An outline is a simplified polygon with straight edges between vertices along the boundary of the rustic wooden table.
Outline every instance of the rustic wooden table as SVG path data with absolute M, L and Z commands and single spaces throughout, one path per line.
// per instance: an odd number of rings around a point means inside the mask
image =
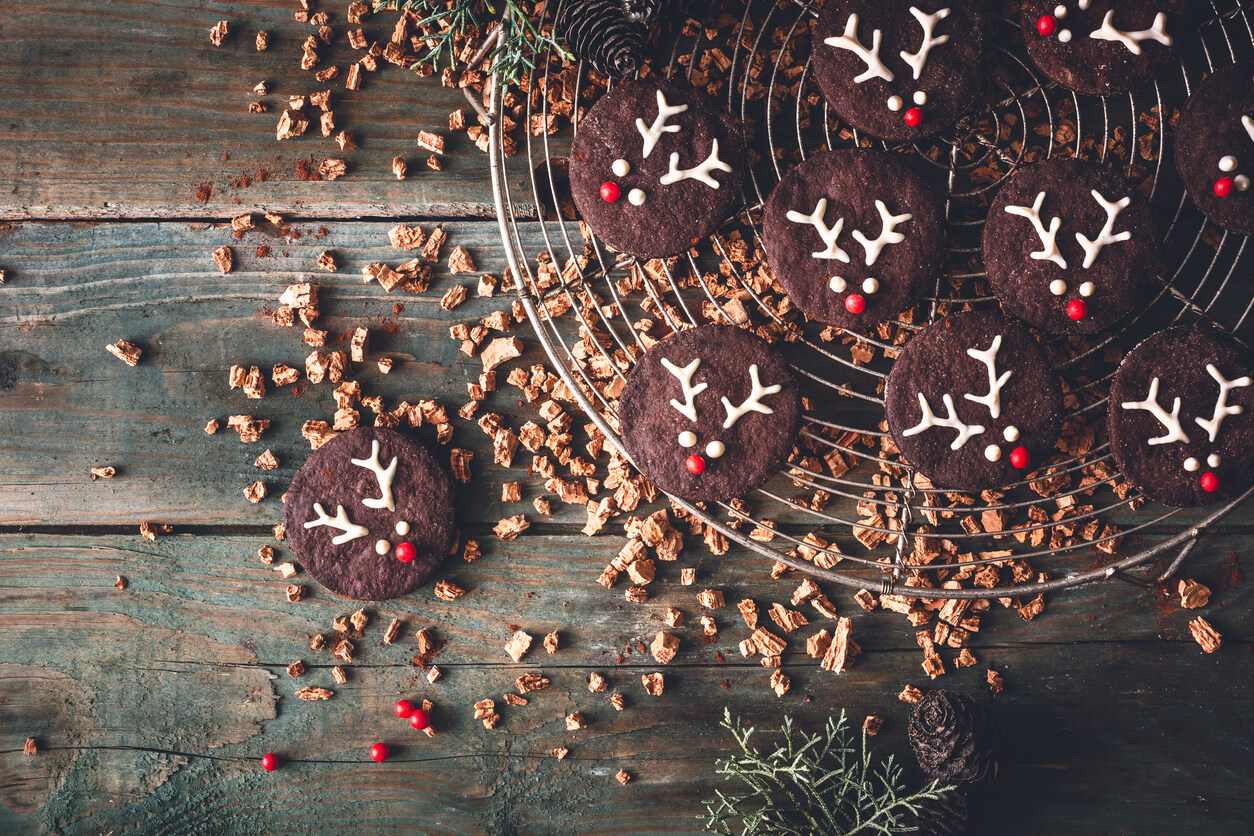
M 264 78 L 278 97 L 310 88 L 295 59 L 306 29 L 292 22 L 292 0 L 193 3 L 126 0 L 11 2 L 0 19 L 0 270 L 0 577 L 0 833 L 271 833 L 406 830 L 446 833 L 686 832 L 699 830 L 700 802 L 719 786 L 711 767 L 732 741 L 717 726 L 725 705 L 760 727 L 776 727 L 786 712 L 813 728 L 835 709 L 888 719 L 877 745 L 908 760 L 902 685 L 928 686 L 911 633 L 898 615 L 860 612 L 843 590 L 830 590 L 865 650 L 852 671 L 838 678 L 793 649 L 782 661 L 793 689 L 776 699 L 759 664 L 734 652 L 744 630 L 726 609 L 718 643 L 701 646 L 694 593 L 707 585 L 763 601 L 784 599 L 797 579 L 770 580 L 762 559 L 737 549 L 720 559 L 690 547 L 700 587 L 660 584 L 647 606 L 630 606 L 594 579 L 622 544 L 621 526 L 586 538 L 581 509 L 560 509 L 512 542 L 495 542 L 492 523 L 525 507 L 501 505 L 500 483 L 520 476 L 494 466 L 485 435 L 459 422 L 454 444 L 476 451 L 474 483 L 461 489 L 460 529 L 486 545 L 478 562 L 450 561 L 445 575 L 471 593 L 447 603 L 424 591 L 368 609 L 373 621 L 345 685 L 332 684 L 328 656 L 309 653 L 306 640 L 351 608 L 320 588 L 298 605 L 285 600 L 285 582 L 255 557 L 282 515 L 278 496 L 308 451 L 299 424 L 334 412 L 328 390 L 277 391 L 254 403 L 226 386 L 230 365 L 301 364 L 299 332 L 279 330 L 264 315 L 285 286 L 312 274 L 323 287 L 323 327 L 337 333 L 368 321 L 378 349 L 399 360 L 391 376 L 364 371 L 369 390 L 390 402 L 428 396 L 456 408 L 481 369 L 446 332 L 506 304 L 505 298 L 475 298 L 450 313 L 437 302 L 457 278 L 441 273 L 431 291 L 399 300 L 359 280 L 363 264 L 396 258 L 385 233 L 399 219 L 440 224 L 491 274 L 503 271 L 484 158 L 463 135 L 450 136 L 443 173 L 425 171 L 415 132 L 443 127 L 462 94 L 394 70 L 370 76 L 360 93 L 336 92 L 337 121 L 360 138 L 346 177 L 334 183 L 299 180 L 298 160 L 339 155 L 327 139 L 274 142 L 274 114 L 247 115 L 252 86 Z M 996 786 L 981 803 L 989 833 L 1245 833 L 1254 814 L 1249 783 L 1254 712 L 1249 695 L 1254 589 L 1241 578 L 1254 507 L 1207 535 L 1184 569 L 1215 590 L 1206 614 L 1226 637 L 1221 652 L 1205 656 L 1185 628 L 1189 617 L 1158 593 L 1115 582 L 1051 596 L 1044 615 L 1024 625 L 1012 611 L 995 611 L 971 646 L 980 663 L 936 682 L 988 698 L 985 670 L 1002 670 L 1008 687 L 992 700 L 1010 732 Z M 617 655 L 654 634 L 668 604 L 691 612 L 681 655 L 667 667 L 665 696 L 648 697 L 639 676 L 658 667 L 644 654 Z M 412 640 L 383 648 L 380 627 L 394 616 L 446 639 L 441 681 L 429 687 L 410 663 Z M 554 683 L 489 731 L 471 717 L 474 701 L 500 697 L 521 672 L 541 669 Z M 512 665 L 501 650 L 513 624 L 538 635 L 560 628 L 563 649 Z M 428 741 L 392 718 L 392 704 L 402 694 L 435 699 L 438 737 Z M 226 220 L 247 210 L 284 212 L 303 237 L 281 239 L 268 225 L 235 242 Z M 232 433 L 204 434 L 206 421 L 248 412 L 273 421 L 261 445 L 241 445 Z M 258 474 L 252 460 L 267 445 L 283 464 L 265 476 L 272 497 L 255 506 L 241 492 Z M 594 669 L 628 698 L 621 713 L 585 686 Z M 526 420 L 535 411 L 504 386 L 486 406 Z M 122 337 L 144 348 L 143 362 L 131 369 L 102 350 Z M 330 702 L 300 702 L 293 694 L 303 684 L 335 687 Z M 150 542 L 138 535 L 140 521 L 173 524 L 175 533 Z M 238 265 L 220 276 L 209 253 L 232 244 Z M 222 49 L 209 45 L 208 28 L 225 18 L 234 31 Z M 341 260 L 338 274 L 318 273 L 313 261 L 328 248 Z M 378 739 L 394 748 L 387 764 L 370 763 L 366 750 Z M 286 766 L 265 774 L 258 757 L 279 751 Z M 562 717 L 578 709 L 589 727 L 567 733 Z M 117 466 L 116 479 L 88 481 L 90 467 Z M 394 155 L 409 159 L 408 180 L 391 176 Z M 310 673 L 291 680 L 284 667 L 301 657 Z M 251 48 L 259 29 L 273 33 L 269 52 Z M 523 477 L 526 501 L 541 492 L 539 477 Z M 38 755 L 22 754 L 27 736 L 38 740 Z M 560 762 L 547 753 L 564 744 L 572 751 Z M 619 768 L 635 776 L 625 787 L 613 779 Z M 1143 543 L 1172 532 L 1147 530 Z

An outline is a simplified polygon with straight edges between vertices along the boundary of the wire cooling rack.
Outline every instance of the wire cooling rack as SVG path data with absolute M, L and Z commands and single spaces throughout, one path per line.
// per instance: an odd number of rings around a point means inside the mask
M 1165 122 L 1206 74 L 1254 53 L 1254 0 L 1215 0 L 1201 4 L 1199 27 L 1177 39 L 1179 59 L 1143 90 L 1103 99 L 1072 94 L 1039 74 L 1024 55 L 1016 21 L 1000 17 L 991 22 L 992 66 L 985 103 L 949 133 L 916 146 L 872 141 L 840 122 L 822 100 L 808 59 L 813 3 L 742 0 L 727 4 L 737 17 L 735 37 L 706 42 L 704 30 L 677 37 L 659 74 L 692 77 L 706 48 L 718 46 L 729 65 L 720 75 L 726 107 L 741 119 L 757 158 L 746 180 L 744 208 L 692 254 L 640 271 L 636 260 L 613 252 L 563 213 L 562 198 L 569 135 L 530 134 L 510 150 L 525 160 L 529 174 L 513 183 L 506 165 L 508 134 L 502 129 L 503 85 L 490 83 L 485 102 L 470 98 L 489 128 L 491 176 L 503 244 L 519 299 L 556 371 L 607 440 L 621 450 L 604 369 L 621 379 L 630 371 L 614 361 L 642 353 L 647 340 L 632 323 L 648 317 L 665 330 L 733 318 L 721 307 L 708 277 L 730 275 L 739 286 L 749 324 L 781 326 L 790 336 L 782 345 L 810 402 L 800 435 L 808 457 L 794 457 L 783 472 L 739 503 L 675 503 L 736 544 L 817 578 L 886 594 L 923 594 L 937 598 L 994 598 L 1028 596 L 1113 577 L 1145 585 L 1169 579 L 1208 528 L 1246 500 L 1254 489 L 1221 506 L 1189 511 L 1148 504 L 1120 483 L 1103 430 L 1107 386 L 1122 353 L 1144 337 L 1172 323 L 1208 319 L 1240 336 L 1254 307 L 1242 259 L 1249 240 L 1210 225 L 1189 202 L 1172 164 Z M 913 332 L 958 306 L 996 308 L 980 263 L 980 238 L 986 207 L 1003 180 L 1021 165 L 1054 156 L 1080 156 L 1112 164 L 1146 190 L 1165 234 L 1167 265 L 1151 304 L 1105 335 L 1043 339 L 1066 386 L 1070 426 L 1096 428 L 1095 441 L 1080 452 L 1060 451 L 1031 477 L 993 493 L 959 496 L 930 486 L 883 441 L 883 383 L 898 346 L 878 332 L 837 334 L 780 311 L 781 292 L 755 284 L 728 252 L 737 232 L 751 250 L 761 250 L 761 207 L 776 183 L 796 163 L 821 150 L 858 145 L 913 155 L 924 161 L 944 205 L 948 254 L 936 290 L 896 326 Z M 922 536 L 951 542 L 966 568 L 1021 560 L 1032 569 L 1027 583 L 989 588 L 940 588 L 934 572 L 954 570 L 954 564 L 911 560 Z M 528 95 L 523 126 L 549 116 L 549 99 Z M 587 107 L 594 93 L 581 66 L 575 76 L 574 103 Z M 527 81 L 531 90 L 559 82 L 543 59 Z M 1171 558 L 1165 571 L 1149 580 L 1128 572 L 1160 558 Z M 963 522 L 988 512 L 1005 515 L 1002 532 Z M 840 474 L 821 468 L 821 457 L 834 451 L 852 467 Z M 1065 486 L 1060 492 L 1032 492 L 1030 483 L 1046 475 Z M 797 554 L 824 554 L 841 568 L 823 568 Z M 865 549 L 852 534 L 881 534 L 879 548 Z M 643 289 L 619 292 L 634 267 Z M 822 506 L 807 499 L 818 490 L 831 498 Z M 560 318 L 545 313 L 555 304 L 571 311 Z M 1062 518 L 1039 511 L 1075 506 Z M 580 341 L 580 331 L 593 331 L 602 339 Z M 480 60 L 501 36 L 489 35 Z M 604 356 L 586 357 L 589 343 Z M 818 549 L 809 534 L 831 545 Z

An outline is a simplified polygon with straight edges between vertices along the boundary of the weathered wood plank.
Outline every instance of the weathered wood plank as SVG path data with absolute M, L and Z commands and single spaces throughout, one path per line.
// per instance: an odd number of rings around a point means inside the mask
M 0 73 L 7 79 L 0 100 L 0 219 L 47 218 L 227 218 L 245 208 L 263 208 L 314 217 L 494 216 L 486 158 L 463 133 L 449 134 L 448 113 L 460 108 L 472 114 L 460 89 L 444 89 L 437 78 L 421 79 L 383 61 L 379 72 L 367 73 L 359 92 L 344 89 L 345 70 L 361 53 L 348 45 L 344 4 L 330 9 L 335 42 L 320 49 L 321 67 L 339 65 L 340 77 L 322 84 L 300 68 L 301 43 L 314 29 L 293 19 L 293 4 L 279 0 L 198 4 L 113 0 L 10 2 L 0 26 Z M 343 152 L 313 124 L 307 136 L 276 143 L 275 126 L 288 97 L 330 88 L 337 126 L 355 135 L 361 148 Z M 333 183 L 302 180 L 296 163 L 311 158 L 345 158 L 350 174 Z M 414 141 L 423 128 L 447 135 L 443 175 L 426 169 L 427 152 Z M 379 14 L 363 25 L 367 38 L 387 43 L 396 16 Z M 253 87 L 264 79 L 269 85 L 268 114 L 247 114 Z M 209 28 L 225 18 L 232 32 L 221 48 L 210 44 Z M 390 167 L 397 154 L 409 161 L 409 179 L 397 181 Z M 252 42 L 261 29 L 271 32 L 270 49 L 258 53 Z M 513 177 L 526 176 L 526 163 L 518 157 L 509 166 Z M 197 190 L 211 184 L 212 196 Z

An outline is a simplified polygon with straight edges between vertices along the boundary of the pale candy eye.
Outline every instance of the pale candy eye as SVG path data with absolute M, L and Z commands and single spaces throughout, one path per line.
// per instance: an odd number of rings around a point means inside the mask
M 697 438 L 694 432 L 688 431 L 684 431 L 679 434 L 678 439 L 679 445 L 685 448 L 691 448 L 697 444 Z
M 725 452 L 725 447 L 723 443 L 718 441 L 713 441 L 706 445 L 705 451 L 707 458 L 716 459 L 722 456 Z
M 1220 455 L 1212 453 L 1207 459 L 1207 463 L 1209 467 L 1214 468 L 1219 466 L 1221 462 Z
M 1200 468 L 1200 464 L 1196 458 L 1190 457 L 1185 460 L 1183 467 L 1187 472 L 1195 472 Z
M 1016 426 L 1010 425 L 1004 429 L 1003 434 L 1004 439 L 1008 442 L 1013 442 L 1018 440 L 1020 434 Z

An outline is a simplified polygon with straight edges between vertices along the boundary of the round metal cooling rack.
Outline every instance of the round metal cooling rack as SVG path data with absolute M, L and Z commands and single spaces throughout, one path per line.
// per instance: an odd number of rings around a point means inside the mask
M 769 483 L 740 502 L 700 505 L 672 500 L 730 541 L 816 578 L 890 594 L 923 594 L 907 580 L 956 567 L 953 563 L 909 563 L 918 537 L 949 540 L 962 555 L 960 569 L 1030 560 L 1032 584 L 969 589 L 926 588 L 929 598 L 997 598 L 1027 596 L 1115 577 L 1145 586 L 1169 579 L 1206 530 L 1253 494 L 1201 512 L 1150 506 L 1118 530 L 1106 525 L 1145 501 L 1119 484 L 1108 445 L 1100 440 L 1107 386 L 1121 352 L 1166 324 L 1206 318 L 1239 335 L 1254 307 L 1237 271 L 1249 239 L 1219 231 L 1190 204 L 1165 153 L 1163 119 L 1177 110 L 1204 75 L 1254 51 L 1254 0 L 1212 0 L 1197 31 L 1177 40 L 1179 60 L 1143 91 L 1105 99 L 1075 95 L 1046 80 L 1022 55 L 1015 21 L 994 20 L 990 101 L 942 138 L 912 146 L 872 142 L 840 123 L 822 101 L 808 59 L 813 4 L 739 0 L 739 19 L 720 78 L 729 110 L 743 120 L 750 146 L 761 155 L 746 181 L 746 206 L 702 246 L 698 255 L 645 265 L 613 252 L 562 212 L 562 187 L 569 136 L 530 132 L 517 144 L 501 129 L 504 85 L 489 83 L 485 103 L 467 95 L 489 128 L 491 176 L 503 244 L 520 302 L 556 371 L 609 442 L 622 451 L 604 379 L 592 375 L 586 349 L 601 351 L 598 367 L 624 379 L 619 361 L 639 355 L 646 343 L 632 321 L 645 317 L 668 331 L 715 320 L 732 321 L 709 285 L 721 273 L 736 280 L 750 324 L 772 326 L 789 334 L 787 353 L 810 402 L 799 441 L 808 448 Z M 1068 388 L 1069 421 L 1098 429 L 1097 441 L 1083 453 L 1060 452 L 1031 478 L 994 492 L 962 498 L 928 485 L 896 454 L 882 455 L 883 382 L 891 360 L 856 361 L 851 351 L 867 346 L 891 356 L 898 346 L 878 333 L 835 332 L 779 315 L 780 291 L 754 282 L 728 252 L 737 238 L 759 253 L 761 205 L 789 166 L 818 150 L 858 145 L 878 147 L 924 160 L 944 201 L 948 250 L 945 270 L 933 294 L 895 325 L 915 331 L 956 306 L 994 307 L 979 260 L 983 212 L 1003 179 L 1020 165 L 1055 155 L 1082 156 L 1116 164 L 1134 182 L 1143 183 L 1164 227 L 1168 265 L 1152 303 L 1113 332 L 1081 341 L 1058 337 L 1044 342 Z M 710 43 L 703 32 L 677 40 L 661 75 L 692 75 Z M 525 96 L 524 128 L 551 115 L 548 95 Z M 1007 515 L 1006 527 L 993 533 L 962 521 L 991 511 Z M 837 540 L 871 531 L 884 542 L 860 555 Z M 527 89 L 545 91 L 558 80 L 542 55 Z M 510 181 L 506 168 L 507 149 L 524 158 L 529 174 L 521 185 Z M 843 571 L 820 567 L 796 555 L 800 547 L 838 559 Z M 1116 545 L 1131 537 L 1162 538 L 1129 556 L 1118 556 Z M 1167 570 L 1148 580 L 1128 571 L 1169 555 Z M 813 464 L 833 452 L 851 467 L 836 476 Z M 574 73 L 573 101 L 584 106 L 588 86 L 582 65 Z M 1059 494 L 1032 493 L 1031 483 L 1054 479 L 1067 482 Z M 1080 509 L 1062 519 L 1039 513 L 1046 502 Z M 644 290 L 620 291 L 620 279 L 634 276 Z M 500 41 L 500 31 L 489 36 L 478 60 Z M 789 521 L 777 528 L 765 521 L 785 511 Z M 830 505 L 807 500 L 817 490 L 830 497 Z M 1155 528 L 1169 519 L 1175 533 L 1165 537 Z M 570 315 L 550 318 L 546 311 L 560 308 Z M 1097 533 L 1075 539 L 1079 527 Z

